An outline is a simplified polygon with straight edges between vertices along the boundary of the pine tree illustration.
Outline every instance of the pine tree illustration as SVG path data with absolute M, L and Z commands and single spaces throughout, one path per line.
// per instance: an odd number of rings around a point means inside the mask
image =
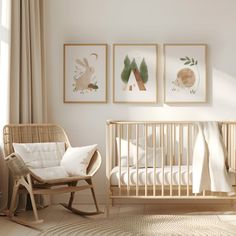
M 143 59 L 140 65 L 140 72 L 141 78 L 144 84 L 145 83 L 148 81 L 148 70 L 147 65 L 144 58 Z
M 131 65 L 130 60 L 127 54 L 124 60 L 124 68 L 121 74 L 122 81 L 127 84 L 131 73 Z
M 134 70 L 138 68 L 137 64 L 135 59 L 133 59 L 130 66 L 132 70 Z

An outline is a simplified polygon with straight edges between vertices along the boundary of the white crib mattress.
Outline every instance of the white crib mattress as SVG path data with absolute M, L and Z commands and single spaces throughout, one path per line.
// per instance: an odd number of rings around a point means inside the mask
M 179 180 L 179 167 L 178 165 L 176 166 L 172 166 L 172 185 L 179 185 L 179 181 L 181 185 L 187 185 L 188 181 L 188 169 L 186 165 L 181 166 L 181 172 L 180 170 L 181 175 Z M 117 166 L 112 169 L 111 174 L 111 185 L 118 185 L 119 183 L 119 167 Z M 138 186 L 145 185 L 146 179 L 146 169 L 144 168 L 139 168 L 138 171 Z M 130 167 L 129 169 L 130 181 L 130 185 L 136 185 L 137 181 L 137 171 L 135 167 Z M 171 170 L 170 166 L 165 166 L 164 169 L 164 184 L 167 185 L 171 184 Z M 121 170 L 121 185 L 127 185 L 128 183 L 128 172 L 127 167 L 122 167 Z M 147 185 L 153 185 L 154 181 L 154 168 L 147 168 Z M 156 168 L 156 185 L 162 185 L 162 168 Z M 192 182 L 192 166 L 189 166 L 189 183 L 191 186 Z

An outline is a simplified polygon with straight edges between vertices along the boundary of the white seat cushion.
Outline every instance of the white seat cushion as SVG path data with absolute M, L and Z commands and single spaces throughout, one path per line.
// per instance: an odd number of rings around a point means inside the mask
M 35 169 L 30 169 L 33 174 L 38 177 L 45 181 L 50 180 L 54 180 L 64 178 L 70 177 L 63 166 L 56 166 L 54 167 L 43 168 Z
M 25 163 L 27 167 L 35 169 L 51 167 L 58 166 L 60 166 L 60 162 L 65 152 L 65 143 L 63 142 L 52 142 L 50 143 L 13 143 L 13 147 L 15 152 L 19 154 Z

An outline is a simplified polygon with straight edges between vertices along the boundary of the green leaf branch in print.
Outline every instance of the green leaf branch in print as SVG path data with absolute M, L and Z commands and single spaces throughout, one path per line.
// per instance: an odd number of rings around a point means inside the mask
M 177 79 L 172 82 L 175 86 L 176 87 L 172 88 L 172 91 L 179 91 L 175 88 L 177 87 L 179 89 L 189 89 L 190 94 L 192 94 L 194 95 L 197 91 L 199 87 L 200 79 L 201 79 L 200 76 L 198 65 L 198 60 L 194 58 L 188 57 L 190 56 L 184 56 L 186 57 L 181 57 L 180 59 L 183 63 L 184 68 L 180 69 L 177 73 Z M 192 70 L 193 66 L 195 68 L 197 72 L 197 77 L 195 74 L 193 68 Z
M 95 72 L 95 68 L 93 66 L 89 65 L 88 59 L 86 58 L 81 59 L 77 58 L 76 60 L 75 58 L 75 69 L 74 73 L 73 80 L 74 81 L 72 85 L 73 87 L 73 92 L 79 92 L 82 94 L 90 92 L 97 91 L 99 88 L 97 84 Z M 93 53 L 89 55 L 95 55 L 95 53 Z M 96 60 L 97 58 L 99 56 L 96 56 Z
M 126 90 L 133 91 L 133 87 L 137 86 L 136 83 L 139 90 L 140 91 L 146 91 L 145 83 L 147 83 L 148 79 L 148 68 L 144 57 L 139 67 L 138 66 L 135 58 L 131 59 L 133 60 L 131 62 L 128 55 L 127 54 L 124 60 L 124 67 L 121 74 L 121 78 L 125 85 L 124 90 Z M 130 80 L 131 73 L 133 73 L 134 76 L 136 84 L 131 84 L 129 86 L 128 84 Z

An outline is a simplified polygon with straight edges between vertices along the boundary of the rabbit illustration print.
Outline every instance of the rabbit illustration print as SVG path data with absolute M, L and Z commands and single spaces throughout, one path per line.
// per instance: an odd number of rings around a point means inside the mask
M 85 92 L 92 92 L 94 89 L 95 91 L 99 88 L 97 84 L 96 78 L 95 69 L 93 66 L 89 65 L 88 60 L 85 58 L 82 59 L 84 60 L 78 59 L 75 60 L 76 65 L 75 66 L 74 83 L 72 84 L 73 86 L 73 91 L 76 92 L 84 93 Z M 96 60 L 98 58 L 97 54 L 96 56 Z
M 106 102 L 106 66 L 107 44 L 65 44 L 64 47 L 64 102 Z

